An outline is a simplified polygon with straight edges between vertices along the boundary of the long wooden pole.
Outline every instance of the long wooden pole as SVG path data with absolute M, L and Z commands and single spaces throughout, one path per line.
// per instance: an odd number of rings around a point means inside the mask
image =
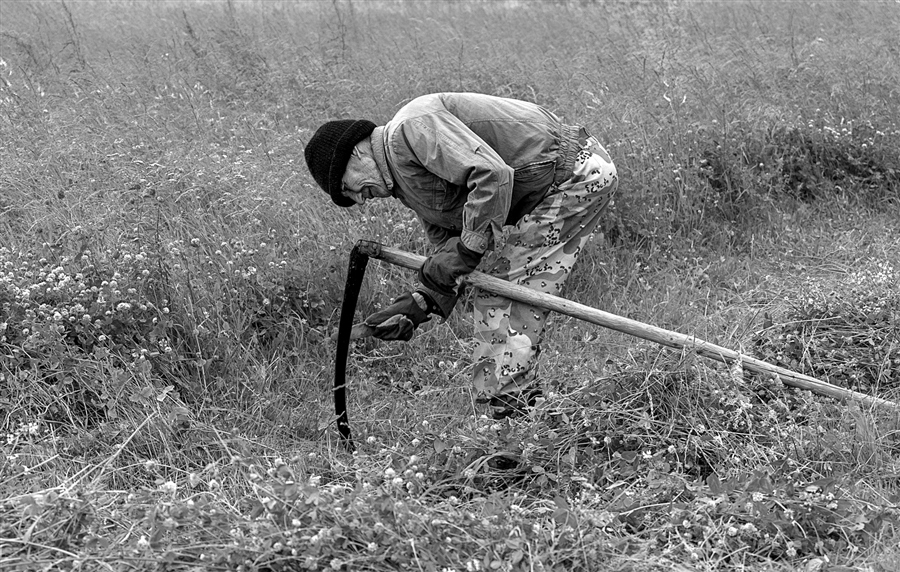
M 484 290 L 514 300 L 553 311 L 669 347 L 693 351 L 702 356 L 726 364 L 732 364 L 739 361 L 744 369 L 763 374 L 778 376 L 784 384 L 835 398 L 854 400 L 866 405 L 884 407 L 900 411 L 899 403 L 839 387 L 806 375 L 789 370 L 695 337 L 686 335 L 623 317 L 553 295 L 540 292 L 476 271 L 465 277 L 465 282 Z M 407 269 L 418 270 L 425 261 L 425 257 L 373 242 L 360 241 L 369 256 Z

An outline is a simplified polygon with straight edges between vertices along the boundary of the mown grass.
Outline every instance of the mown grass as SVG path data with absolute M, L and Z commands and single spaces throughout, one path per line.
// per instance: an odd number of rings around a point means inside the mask
M 466 301 L 446 324 L 428 325 L 409 345 L 359 341 L 351 357 L 351 419 L 359 449 L 353 456 L 336 443 L 331 407 L 332 344 L 349 248 L 362 237 L 427 254 L 426 241 L 411 214 L 388 202 L 340 212 L 314 187 L 301 158 L 303 144 L 322 120 L 363 116 L 382 123 L 409 98 L 436 90 L 471 90 L 537 101 L 590 128 L 607 146 L 620 169 L 620 193 L 579 264 L 566 295 L 578 301 L 735 348 L 846 387 L 896 400 L 900 397 L 900 125 L 897 4 L 653 3 L 375 3 L 9 2 L 0 5 L 0 404 L 5 442 L 0 445 L 0 553 L 5 569 L 614 570 L 897 570 L 900 427 L 897 413 L 841 403 L 562 317 L 553 317 L 540 371 L 548 396 L 529 418 L 498 424 L 482 416 L 469 391 L 470 327 Z M 372 263 L 358 310 L 363 315 L 415 283 L 410 272 Z

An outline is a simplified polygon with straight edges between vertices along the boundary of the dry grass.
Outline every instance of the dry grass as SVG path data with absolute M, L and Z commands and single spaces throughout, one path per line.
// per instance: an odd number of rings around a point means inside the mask
M 529 418 L 499 424 L 484 418 L 469 394 L 470 325 L 465 303 L 446 324 L 429 324 L 409 345 L 359 341 L 351 357 L 351 420 L 360 449 L 352 456 L 337 443 L 331 413 L 332 344 L 349 248 L 361 237 L 424 254 L 427 244 L 411 213 L 386 202 L 339 213 L 315 187 L 300 157 L 310 132 L 324 119 L 360 116 L 383 122 L 408 99 L 431 90 L 473 90 L 536 101 L 592 128 L 614 156 L 622 179 L 620 195 L 581 260 L 566 295 L 581 302 L 732 347 L 889 399 L 900 398 L 899 290 L 900 76 L 893 33 L 900 19 L 894 3 L 840 3 L 805 9 L 790 3 L 661 3 L 237 2 L 120 2 L 5 2 L 0 20 L 0 354 L 0 555 L 7 569 L 172 570 L 777 570 L 884 571 L 897 569 L 900 428 L 897 415 L 815 397 L 565 318 L 553 317 L 540 371 L 548 396 Z M 372 263 L 360 302 L 362 314 L 414 283 L 407 271 Z

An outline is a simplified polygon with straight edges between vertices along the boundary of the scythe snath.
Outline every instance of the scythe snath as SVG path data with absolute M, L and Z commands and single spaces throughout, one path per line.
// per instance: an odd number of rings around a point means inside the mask
M 539 292 L 476 271 L 464 278 L 467 283 L 482 290 L 534 306 L 560 313 L 672 348 L 692 351 L 704 357 L 729 365 L 739 362 L 744 369 L 765 375 L 778 376 L 785 385 L 840 399 L 848 399 L 873 407 L 886 407 L 896 412 L 900 411 L 900 404 L 833 385 L 815 378 L 786 369 L 697 338 L 629 319 L 559 297 Z M 359 293 L 369 258 L 376 258 L 391 264 L 417 271 L 425 261 L 425 257 L 382 245 L 376 242 L 361 240 L 354 247 L 351 252 L 338 332 L 335 358 L 334 399 L 338 430 L 345 443 L 352 449 L 353 445 L 347 410 L 346 387 L 346 371 L 351 339 L 371 335 L 371 329 L 363 325 L 354 326 L 353 321 Z

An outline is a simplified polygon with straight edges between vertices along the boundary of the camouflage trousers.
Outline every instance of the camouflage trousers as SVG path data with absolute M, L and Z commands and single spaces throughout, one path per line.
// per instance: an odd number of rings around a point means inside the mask
M 494 263 L 486 272 L 502 279 L 540 292 L 561 295 L 565 283 L 580 253 L 593 231 L 616 189 L 618 181 L 615 167 L 606 151 L 594 137 L 588 137 L 575 162 L 572 177 L 553 188 L 531 213 L 523 217 L 510 232 Z M 476 290 L 474 301 L 475 336 L 478 343 L 474 355 L 473 381 L 479 401 L 502 395 L 514 395 L 531 389 L 535 384 L 535 367 L 548 314 L 546 310 L 510 300 L 481 290 Z

